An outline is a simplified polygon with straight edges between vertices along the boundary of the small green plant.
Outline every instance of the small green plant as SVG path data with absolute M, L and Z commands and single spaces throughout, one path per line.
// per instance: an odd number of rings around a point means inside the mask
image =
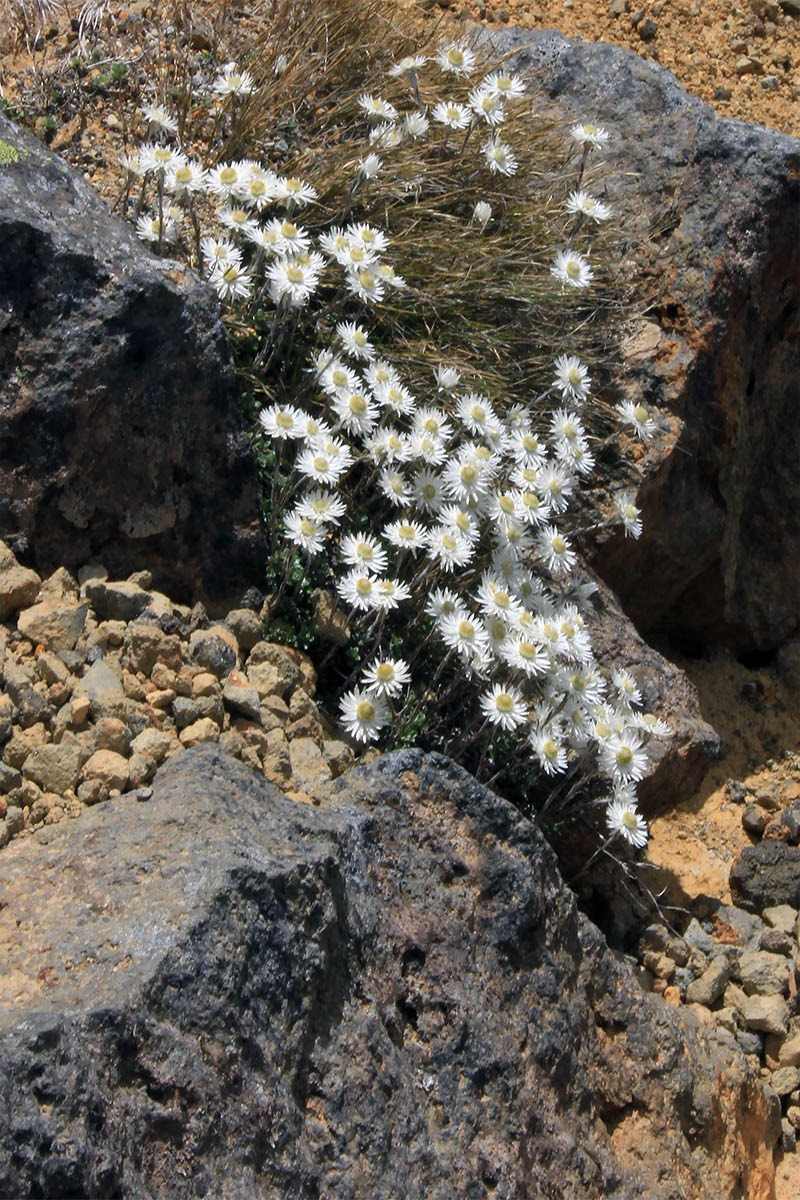
M 129 77 L 129 68 L 127 63 L 123 62 L 117 62 L 111 67 L 110 74 L 110 80 L 113 85 L 120 85 L 126 83 Z

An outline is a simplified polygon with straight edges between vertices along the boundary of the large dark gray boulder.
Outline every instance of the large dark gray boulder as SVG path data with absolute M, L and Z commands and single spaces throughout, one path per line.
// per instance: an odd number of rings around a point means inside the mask
M 531 78 L 535 105 L 565 122 L 592 119 L 613 134 L 601 157 L 601 181 L 629 238 L 629 250 L 641 282 L 640 294 L 653 301 L 646 323 L 628 343 L 627 394 L 662 409 L 661 431 L 643 466 L 645 478 L 640 493 L 645 533 L 637 544 L 616 535 L 599 553 L 596 563 L 641 631 L 663 628 L 742 649 L 769 649 L 788 637 L 800 621 L 800 303 L 800 141 L 766 129 L 722 117 L 684 90 L 670 72 L 619 48 L 567 39 L 558 33 L 511 30 L 491 36 L 496 50 L 519 52 L 508 61 Z
M 290 802 L 257 776 L 209 747 L 180 754 L 161 769 L 148 804 L 120 798 L 9 846 L 0 857 L 0 936 L 4 950 L 0 992 L 0 1195 L 112 1197 L 337 1198 L 379 1200 L 479 1197 L 596 1200 L 747 1197 L 768 1200 L 776 1122 L 761 1086 L 734 1046 L 703 1038 L 639 985 L 578 910 L 536 828 L 446 759 L 410 751 L 388 755 L 338 781 L 335 801 L 322 810 Z
M 117 579 L 139 569 L 152 570 L 156 584 L 177 599 L 232 598 L 263 576 L 259 491 L 237 405 L 237 385 L 214 293 L 191 272 L 172 262 L 161 261 L 141 245 L 129 225 L 114 217 L 80 174 L 19 127 L 0 117 L 0 140 L 7 146 L 0 161 L 0 516 L 0 535 L 24 561 L 45 576 L 61 564 L 71 568 L 100 559 Z

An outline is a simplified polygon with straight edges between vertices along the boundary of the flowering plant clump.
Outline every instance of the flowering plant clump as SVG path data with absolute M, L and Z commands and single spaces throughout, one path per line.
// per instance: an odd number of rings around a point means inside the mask
M 467 44 L 452 44 L 392 62 L 380 91 L 373 85 L 340 103 L 318 179 L 305 169 L 277 170 L 253 156 L 202 164 L 184 152 L 169 113 L 156 104 L 145 109 L 149 138 L 125 163 L 129 181 L 142 180 L 137 231 L 159 251 L 183 247 L 231 310 L 231 332 L 252 351 L 244 374 L 263 400 L 256 419 L 269 467 L 267 512 L 274 541 L 291 547 L 272 598 L 276 609 L 294 570 L 323 580 L 345 612 L 357 660 L 340 701 L 341 724 L 363 745 L 424 729 L 484 777 L 496 777 L 513 763 L 520 774 L 567 785 L 593 774 L 603 778 L 609 834 L 640 848 L 648 826 L 636 810 L 635 787 L 647 770 L 649 741 L 669 734 L 663 722 L 644 712 L 636 682 L 623 671 L 606 672 L 594 657 L 586 621 L 593 585 L 577 581 L 581 497 L 594 472 L 596 451 L 620 420 L 631 438 L 648 440 L 656 429 L 653 415 L 642 405 L 609 406 L 594 395 L 593 369 L 602 369 L 598 330 L 614 309 L 613 280 L 607 261 L 613 208 L 589 189 L 589 167 L 610 136 L 591 122 L 561 131 L 534 122 L 523 79 L 501 64 L 490 70 Z M 209 86 L 219 102 L 234 109 L 260 86 L 248 70 L 228 62 Z M 632 490 L 615 495 L 603 520 L 621 522 L 626 536 L 639 537 L 642 525 Z

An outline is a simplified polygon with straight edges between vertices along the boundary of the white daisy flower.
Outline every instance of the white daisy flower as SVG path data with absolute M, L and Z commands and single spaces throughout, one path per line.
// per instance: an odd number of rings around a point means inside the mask
M 618 405 L 616 410 L 621 420 L 631 425 L 637 437 L 644 441 L 649 440 L 656 431 L 656 423 L 644 405 L 633 402 L 623 402 Z
M 617 734 L 616 733 L 602 745 L 599 758 L 600 768 L 618 782 L 625 783 L 641 780 L 648 766 L 648 759 L 639 735 L 634 729 Z
M 451 44 L 446 46 L 436 54 L 436 61 L 443 71 L 461 75 L 467 75 L 475 68 L 476 56 L 468 47 L 460 44 Z
M 383 658 L 374 660 L 363 672 L 362 679 L 365 686 L 369 691 L 385 696 L 395 696 L 409 683 L 411 678 L 407 663 L 402 659 Z
M 575 444 L 581 445 L 585 438 L 585 430 L 576 413 L 563 409 L 559 409 L 551 415 L 551 422 L 550 433 L 552 438 L 559 442 L 566 443 L 571 446 Z
M 251 216 L 250 210 L 239 207 L 229 207 L 218 212 L 217 216 L 220 223 L 224 226 L 248 237 L 258 229 Z
M 496 71 L 486 76 L 482 86 L 493 91 L 500 97 L 507 100 L 512 100 L 520 98 L 524 95 L 527 86 L 521 76 L 501 71 Z
M 439 475 L 433 471 L 425 469 L 418 472 L 413 481 L 414 497 L 415 502 L 423 512 L 435 514 L 441 508 L 443 500 L 442 481 Z
M 397 289 L 404 289 L 407 285 L 405 279 L 397 273 L 391 264 L 381 262 L 376 265 L 375 270 L 380 280 L 390 286 Z
M 348 733 L 358 741 L 367 742 L 377 739 L 380 731 L 389 721 L 389 711 L 383 699 L 375 693 L 359 689 L 355 689 L 342 697 L 340 704 L 341 720 Z
M 222 163 L 211 169 L 206 173 L 206 185 L 209 191 L 225 200 L 229 200 L 245 187 L 249 178 L 249 168 L 239 163 Z
M 485 159 L 490 171 L 507 176 L 513 176 L 518 169 L 518 163 L 510 146 L 496 138 L 490 138 L 482 148 Z
M 437 390 L 441 390 L 449 393 L 457 386 L 460 381 L 461 376 L 456 368 L 440 364 L 433 370 L 437 385 Z
M 251 94 L 255 89 L 255 83 L 251 74 L 246 70 L 239 70 L 234 62 L 229 62 L 223 67 L 221 72 L 215 80 L 213 86 L 213 91 L 220 96 L 226 96 L 230 95 L 243 96 Z
M 550 506 L 543 500 L 537 492 L 532 490 L 523 489 L 518 492 L 523 521 L 530 525 L 541 526 L 551 519 L 552 513 Z
M 348 433 L 362 435 L 367 434 L 371 431 L 378 419 L 379 415 L 377 407 L 362 391 L 357 390 L 349 393 L 338 393 L 333 402 L 333 407 L 341 423 Z
M 511 667 L 522 672 L 530 677 L 546 675 L 551 666 L 549 657 L 542 646 L 534 640 L 526 637 L 511 638 L 503 655 Z
M 558 252 L 550 271 L 561 283 L 581 290 L 589 286 L 594 277 L 593 273 L 587 260 L 579 253 L 569 250 L 563 250 Z
M 429 122 L 426 116 L 420 112 L 413 111 L 406 114 L 403 119 L 403 128 L 406 135 L 412 138 L 420 138 L 426 136 L 429 130 Z
M 471 392 L 459 398 L 456 411 L 459 420 L 470 432 L 478 434 L 482 433 L 490 423 L 497 419 L 490 402 L 486 397 L 474 392 Z
M 275 198 L 282 203 L 303 206 L 316 200 L 318 193 L 313 187 L 297 177 L 286 177 L 278 176 L 275 180 Z
M 369 118 L 392 122 L 397 120 L 399 115 L 396 108 L 388 101 L 380 97 L 374 96 L 368 93 L 364 93 L 359 98 L 358 103 Z
M 512 590 L 507 581 L 491 573 L 485 573 L 476 594 L 476 598 L 484 614 L 490 618 L 497 617 L 514 623 L 521 613 L 521 606 L 513 594 Z
M 609 133 L 603 128 L 591 122 L 585 122 L 577 124 L 570 129 L 570 135 L 578 144 L 599 147 L 605 144 L 609 139 Z
M 380 490 L 394 506 L 405 507 L 413 501 L 413 493 L 405 477 L 400 473 L 387 468 L 381 474 L 378 481 Z
M 464 538 L 471 542 L 477 542 L 480 536 L 480 528 L 477 516 L 474 512 L 468 511 L 455 504 L 449 504 L 442 507 L 440 514 L 441 523 L 454 529 Z
M 144 176 L 147 172 L 147 168 L 141 161 L 139 153 L 140 152 L 136 151 L 130 154 L 126 153 L 121 154 L 119 158 L 120 163 L 125 171 L 140 178 Z
M 577 561 L 577 556 L 571 548 L 569 541 L 558 531 L 556 527 L 551 525 L 546 527 L 540 534 L 537 544 L 537 549 L 540 557 L 550 571 L 556 575 L 569 573 Z
M 186 164 L 188 160 L 185 154 L 171 147 L 157 144 L 144 144 L 139 148 L 138 159 L 141 170 L 145 173 L 166 173 Z
M 135 228 L 138 236 L 141 240 L 153 243 L 161 242 L 165 244 L 171 244 L 177 240 L 179 232 L 178 223 L 166 217 L 163 221 L 158 215 L 152 216 L 142 214 L 137 220 Z
M 566 206 L 568 212 L 584 215 L 599 223 L 610 219 L 613 211 L 609 206 L 594 198 L 584 191 L 580 190 L 572 192 L 568 198 Z
M 528 428 L 524 427 L 512 432 L 509 445 L 509 452 L 516 462 L 535 471 L 543 465 L 546 455 L 546 449 L 536 434 Z M 524 478 L 523 483 L 534 482 Z
M 439 438 L 429 434 L 414 431 L 411 437 L 411 458 L 420 460 L 429 466 L 439 466 L 445 461 L 447 454 L 444 442 Z
M 345 448 L 343 452 L 337 455 L 332 454 L 322 446 L 311 446 L 300 454 L 295 464 L 297 470 L 317 483 L 335 486 L 341 476 L 350 464 L 351 458 L 349 449 Z
M 375 356 L 375 352 L 369 341 L 369 335 L 363 327 L 354 322 L 339 322 L 336 327 L 336 333 L 343 344 L 345 352 L 356 358 L 369 360 Z
M 640 509 L 635 505 L 633 492 L 623 492 L 616 500 L 617 511 L 621 519 L 626 537 L 639 538 L 643 528 Z
M 291 307 L 301 307 L 305 305 L 318 286 L 320 274 L 324 266 L 324 261 L 320 255 L 313 253 L 306 259 L 279 257 L 267 269 L 266 274 L 270 284 L 270 296 L 277 303 L 285 298 Z
M 551 728 L 538 729 L 531 730 L 530 743 L 541 767 L 549 775 L 555 775 L 566 771 L 568 764 L 567 750 L 562 743 L 558 734 Z
M 312 555 L 318 553 L 324 548 L 326 528 L 311 517 L 302 515 L 298 510 L 287 515 L 284 521 L 284 533 L 288 539 Z
M 490 723 L 496 725 L 505 730 L 512 730 L 526 723 L 528 716 L 528 709 L 518 689 L 513 684 L 502 685 L 498 683 L 480 697 L 480 706 L 483 713 Z
M 349 535 L 342 539 L 340 547 L 340 554 L 343 561 L 347 564 L 374 575 L 383 573 L 387 567 L 387 556 L 377 539 L 367 536 Z
M 568 507 L 570 497 L 574 489 L 574 479 L 563 466 L 544 466 L 539 470 L 538 481 L 538 489 L 545 503 L 556 513 L 563 513 Z
M 171 194 L 178 198 L 203 192 L 206 187 L 206 173 L 200 164 L 192 161 L 187 161 L 187 163 L 169 168 L 165 178 L 165 189 Z
M 412 520 L 403 520 L 387 524 L 383 531 L 383 535 L 389 543 L 400 549 L 406 549 L 416 553 L 426 547 L 426 531 L 420 523 Z
M 445 126 L 449 129 L 458 130 L 466 129 L 469 125 L 471 120 L 471 114 L 468 108 L 453 101 L 441 101 L 432 109 L 432 117 L 434 121 Z
M 315 489 L 305 495 L 297 504 L 297 510 L 302 516 L 306 516 L 322 524 L 339 525 L 346 510 L 344 502 L 335 494 L 319 489 Z
M 405 132 L 404 127 L 389 122 L 385 122 L 373 127 L 369 132 L 368 141 L 371 146 L 384 150 L 391 150 L 401 145 L 405 138 Z
M 439 634 L 446 645 L 456 650 L 463 656 L 486 653 L 488 649 L 488 640 L 482 622 L 471 614 L 460 608 L 456 601 L 454 612 L 442 612 L 437 619 Z
M 380 606 L 380 597 L 378 591 L 378 577 L 355 569 L 344 576 L 336 585 L 339 596 L 352 607 L 362 611 L 374 610 Z
M 208 280 L 215 289 L 222 300 L 231 301 L 250 296 L 252 288 L 253 278 L 250 272 L 243 268 L 234 264 L 220 264 L 212 270 Z
M 454 616 L 461 608 L 460 602 L 456 594 L 449 589 L 443 588 L 435 591 L 429 595 L 424 612 L 438 622 L 445 618 Z
M 416 408 L 413 396 L 405 386 L 394 379 L 390 382 L 377 383 L 373 388 L 373 395 L 379 404 L 397 416 L 409 416 L 415 414 Z
M 375 179 L 382 169 L 382 163 L 380 157 L 374 153 L 369 153 L 363 158 L 358 160 L 357 174 L 365 180 Z
M 340 227 L 335 226 L 319 236 L 319 245 L 322 250 L 331 257 L 338 261 L 337 256 L 345 251 L 347 247 L 351 244 L 352 239 L 350 233 Z
M 338 358 L 328 359 L 327 365 L 322 370 L 319 381 L 322 388 L 328 395 L 339 395 L 359 390 L 361 382 L 356 371 L 346 365 Z
M 554 360 L 555 378 L 552 386 L 558 389 L 565 400 L 569 399 L 583 401 L 588 397 L 591 380 L 586 367 L 577 356 L 563 355 Z
M 374 255 L 382 254 L 389 247 L 390 241 L 384 232 L 368 223 L 363 222 L 349 226 L 346 232 L 351 242 L 362 246 Z
M 257 163 L 249 161 L 247 177 L 243 185 L 237 193 L 243 202 L 260 211 L 269 203 L 277 198 L 277 176 L 272 172 L 264 169 Z
M 648 838 L 648 824 L 628 799 L 613 799 L 608 806 L 606 814 L 607 825 L 612 834 L 619 834 L 633 847 L 639 849 L 646 845 Z
M 397 608 L 400 602 L 411 599 L 411 591 L 407 585 L 397 579 L 380 579 L 377 585 L 378 598 L 377 607 L 385 611 Z
M 304 228 L 298 226 L 289 219 L 274 218 L 267 223 L 265 230 L 274 237 L 274 242 L 277 252 L 285 256 L 293 256 L 310 251 L 311 242 L 310 236 Z
M 413 452 L 410 440 L 406 435 L 397 431 L 394 427 L 388 426 L 383 429 L 379 429 L 371 438 L 369 444 L 369 451 L 374 461 L 391 463 L 398 462 L 409 462 L 413 457 Z
M 291 405 L 272 405 L 261 410 L 259 417 L 259 423 L 266 434 L 275 440 L 298 439 L 304 436 L 302 417 L 298 409 Z
M 366 303 L 380 302 L 384 296 L 384 285 L 377 273 L 366 267 L 358 270 L 348 270 L 346 274 L 346 285 L 349 292 L 360 300 Z
M 482 86 L 470 92 L 468 98 L 469 105 L 476 117 L 485 121 L 492 126 L 500 124 L 505 120 L 506 116 L 502 98 L 492 89 Z
M 642 705 L 642 696 L 635 679 L 630 673 L 621 669 L 615 669 L 612 673 L 612 682 L 620 699 L 627 705 Z
M 406 74 L 414 74 L 426 64 L 428 60 L 426 56 L 420 55 L 411 55 L 404 57 L 389 68 L 388 74 L 392 77 L 396 77 Z
M 635 724 L 641 731 L 647 735 L 663 738 L 672 738 L 672 731 L 668 723 L 654 714 L 650 713 L 637 713 L 635 716 Z
M 480 227 L 482 232 L 486 227 L 492 216 L 492 207 L 487 201 L 477 201 L 473 209 L 472 220 Z
M 176 119 L 170 115 L 166 108 L 162 105 L 156 103 L 142 105 L 142 111 L 144 118 L 149 125 L 156 126 L 172 134 L 177 134 L 178 130 L 178 124 Z
M 451 571 L 459 567 L 466 566 L 474 555 L 474 545 L 448 525 L 437 525 L 428 531 L 427 540 L 428 550 L 431 557 L 437 563 L 446 571 Z
M 458 457 L 448 462 L 444 472 L 444 487 L 448 498 L 462 505 L 473 506 L 481 502 L 486 494 L 486 479 L 485 474 L 475 456 L 462 452 Z

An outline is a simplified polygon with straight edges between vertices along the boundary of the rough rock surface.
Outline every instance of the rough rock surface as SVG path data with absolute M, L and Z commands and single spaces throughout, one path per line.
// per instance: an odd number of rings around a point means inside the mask
M 576 907 L 536 829 L 447 760 L 410 751 L 388 755 L 333 784 L 336 800 L 323 810 L 291 803 L 249 770 L 205 746 L 172 759 L 159 773 L 148 804 L 120 798 L 9 847 L 0 861 L 0 930 L 5 968 L 0 983 L 0 1190 L 1 1194 L 271 1197 L 550 1197 L 558 1200 L 770 1197 L 778 1113 L 737 1049 L 682 1022 L 659 1000 L 647 996 Z
M 62 564 L 72 568 L 98 557 L 121 578 L 147 563 L 157 584 L 179 599 L 235 594 L 261 576 L 260 497 L 236 406 L 237 386 L 214 294 L 190 272 L 143 249 L 131 228 L 113 216 L 79 174 L 18 127 L 0 117 L 0 137 L 18 157 L 0 165 L 0 235 L 4 249 L 0 266 L 0 535 L 25 562 L 44 575 Z
M 800 142 L 785 135 L 724 118 L 684 91 L 670 72 L 615 47 L 582 43 L 554 33 L 512 30 L 491 35 L 500 51 L 520 50 L 511 63 L 533 78 L 535 101 L 552 104 L 561 120 L 597 120 L 613 135 L 602 155 L 602 182 L 632 240 L 639 265 L 656 283 L 656 306 L 628 344 L 628 395 L 664 409 L 654 447 L 643 464 L 645 478 L 639 493 L 645 532 L 636 544 L 614 535 L 596 562 L 640 630 L 666 626 L 741 648 L 776 646 L 796 627 L 800 610 L 800 500 L 798 489 L 800 374 L 800 242 Z

